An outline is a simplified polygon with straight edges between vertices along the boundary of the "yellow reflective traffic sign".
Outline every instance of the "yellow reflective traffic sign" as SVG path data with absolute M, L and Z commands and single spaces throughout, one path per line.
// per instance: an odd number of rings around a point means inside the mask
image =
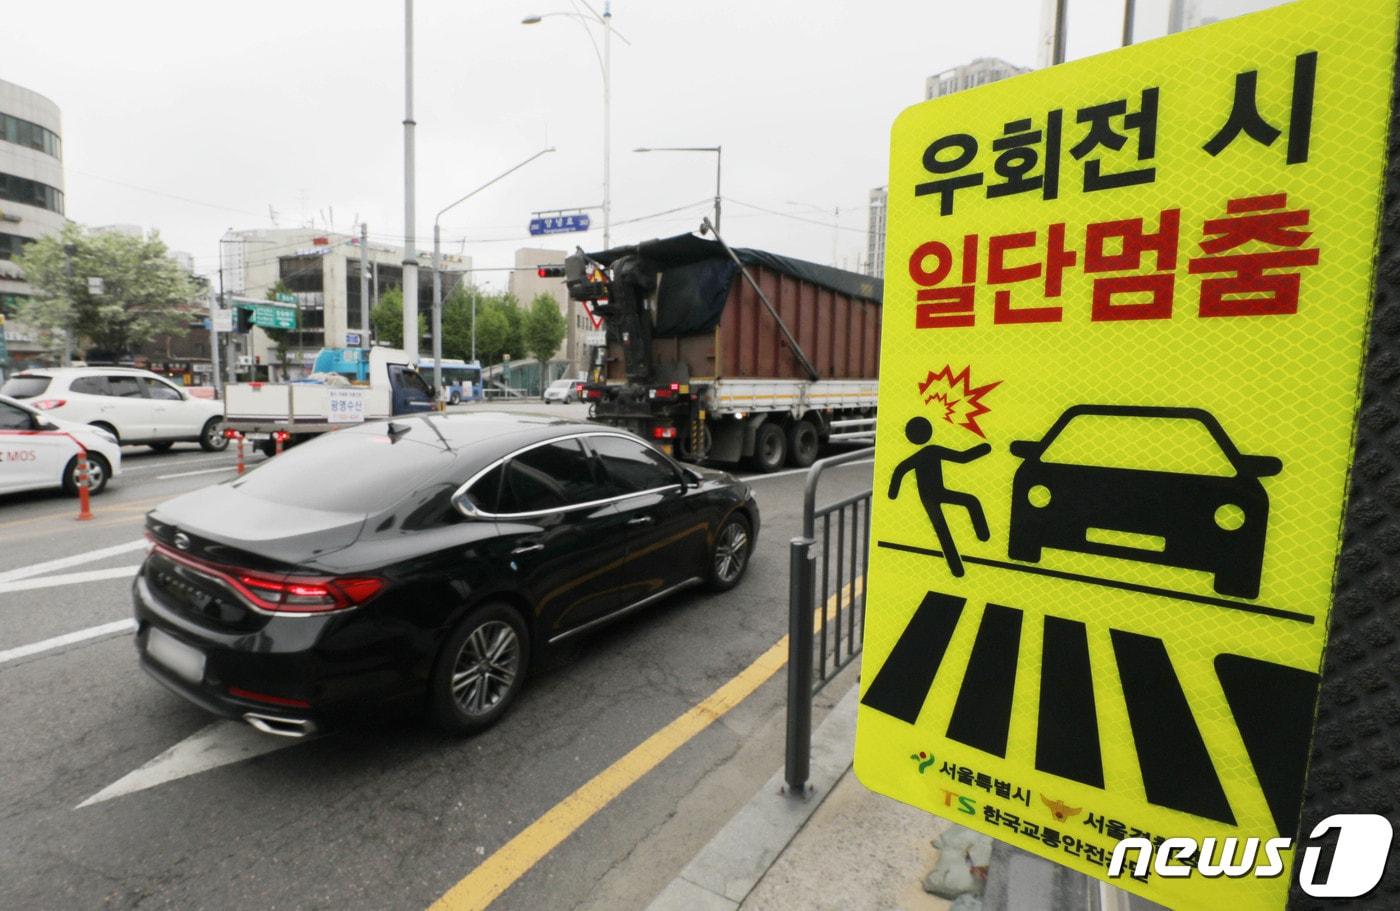
M 922 104 L 903 112 L 892 129 L 879 422 L 856 773 L 868 787 L 1102 878 L 1120 839 L 1217 838 L 1295 838 L 1341 530 L 1369 320 L 1395 59 L 1397 0 L 1305 1 Z M 1282 876 L 1203 876 L 1215 855 L 1113 881 L 1174 908 L 1282 908 L 1291 879 L 1292 850 Z

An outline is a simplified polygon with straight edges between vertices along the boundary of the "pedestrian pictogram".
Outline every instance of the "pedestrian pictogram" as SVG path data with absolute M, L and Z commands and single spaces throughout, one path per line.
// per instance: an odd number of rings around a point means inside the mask
M 963 576 L 964 568 L 943 511 L 944 504 L 962 507 L 970 517 L 978 540 L 985 542 L 991 537 L 980 502 L 975 496 L 946 488 L 943 477 L 944 462 L 967 463 L 990 452 L 990 445 L 983 443 L 966 450 L 956 450 L 929 443 L 934 433 L 928 418 L 920 416 L 909 419 L 904 433 L 909 442 L 921 448 L 897 465 L 890 480 L 889 499 L 897 498 L 904 476 L 912 472 L 921 503 L 927 513 L 953 576 Z
M 1400 0 L 1305 1 L 933 100 L 905 111 L 892 127 L 880 393 L 855 771 L 866 786 L 1103 879 L 1119 841 L 1189 838 L 1201 845 L 1289 837 L 1296 846 L 1350 473 L 1372 305 Z M 1297 858 L 1292 847 L 1281 852 L 1286 876 L 1126 876 L 1113 882 L 1172 908 L 1274 909 L 1283 905 Z

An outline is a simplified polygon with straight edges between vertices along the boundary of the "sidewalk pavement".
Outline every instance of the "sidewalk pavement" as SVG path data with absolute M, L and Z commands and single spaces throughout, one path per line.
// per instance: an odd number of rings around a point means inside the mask
M 782 769 L 773 775 L 648 906 L 649 911 L 947 911 L 955 904 L 924 891 L 922 884 L 939 857 L 932 840 L 955 826 L 949 821 L 869 791 L 855 778 L 852 766 L 859 684 L 852 684 L 813 733 L 809 793 L 804 800 L 786 795 Z M 1001 842 L 993 841 L 986 890 L 980 900 L 960 900 L 956 905 L 999 911 L 1167 911 L 1161 907 Z
M 947 821 L 866 790 L 854 777 L 852 762 L 858 686 L 852 686 L 813 733 L 809 795 L 802 800 L 785 795 L 783 771 L 779 770 L 654 900 L 647 911 L 782 911 L 792 909 L 946 911 L 951 903 L 924 892 L 921 883 L 938 856 L 930 841 L 950 826 Z

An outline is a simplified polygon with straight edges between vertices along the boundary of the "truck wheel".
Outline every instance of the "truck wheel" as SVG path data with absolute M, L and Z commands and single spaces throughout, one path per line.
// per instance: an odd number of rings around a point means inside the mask
M 820 444 L 818 431 L 810 421 L 800 420 L 790 425 L 787 432 L 788 463 L 794 467 L 805 468 L 813 464 L 817 457 Z
M 762 473 L 769 473 L 777 470 L 785 464 L 787 453 L 787 438 L 782 428 L 774 423 L 763 423 L 756 431 L 754 441 L 754 452 L 750 459 L 752 467 Z

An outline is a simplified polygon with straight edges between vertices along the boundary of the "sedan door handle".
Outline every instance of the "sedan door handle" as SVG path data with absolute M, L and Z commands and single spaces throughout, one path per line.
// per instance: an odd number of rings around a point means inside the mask
M 509 553 L 514 556 L 540 551 L 545 549 L 545 545 L 541 544 L 534 544 L 515 548 Z
M 652 517 L 648 516 L 638 516 L 627 521 L 627 526 L 640 526 L 651 525 L 654 521 Z

